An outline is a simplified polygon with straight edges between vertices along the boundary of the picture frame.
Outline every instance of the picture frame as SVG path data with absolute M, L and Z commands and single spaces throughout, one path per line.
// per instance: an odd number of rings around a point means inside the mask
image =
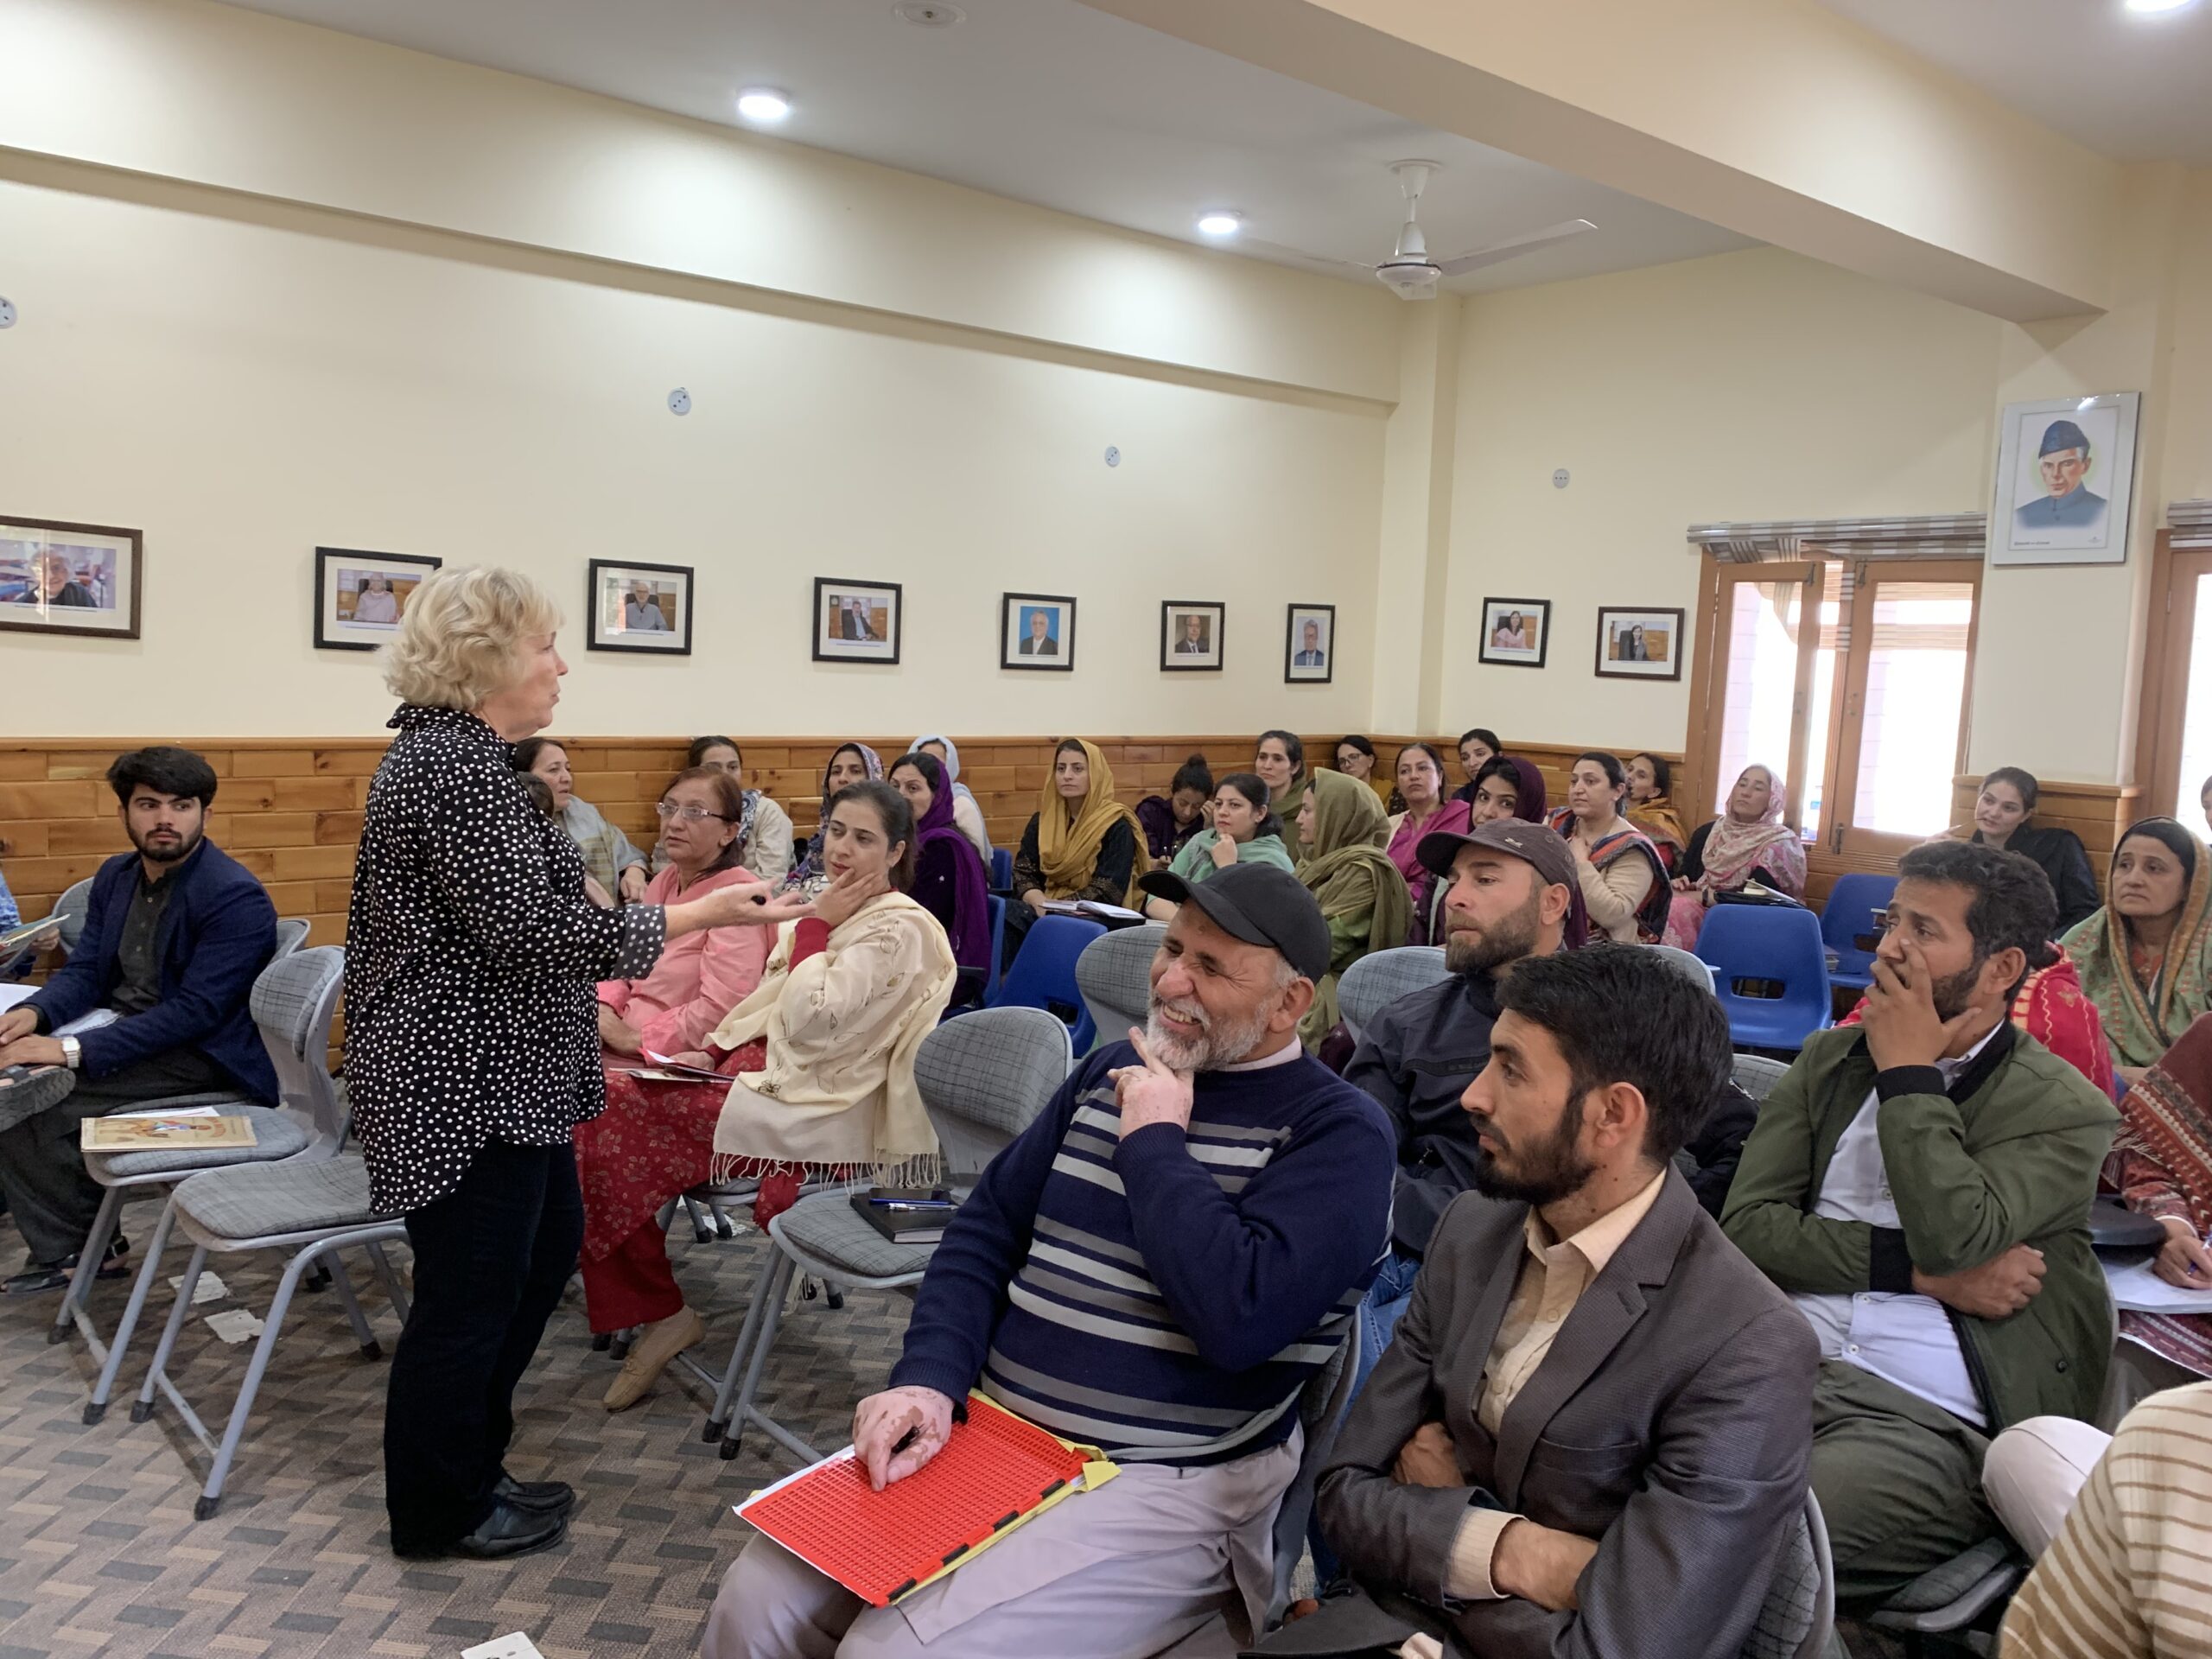
M 814 581 L 811 619 L 812 660 L 857 662 L 896 665 L 900 662 L 903 626 L 903 584 L 817 576 Z
M 1334 604 L 1294 602 L 1287 606 L 1284 680 L 1287 683 L 1331 683 L 1334 678 Z
M 1222 671 L 1225 648 L 1225 605 L 1217 602 L 1166 601 L 1161 604 L 1160 671 Z
M 1996 480 L 1986 537 L 1988 563 L 2008 566 L 2122 563 L 2126 561 L 2141 394 L 2121 392 L 2010 404 L 2001 418 Z
M 1548 651 L 1552 601 L 1486 597 L 1484 601 L 1478 661 L 1484 664 L 1537 669 L 1545 667 Z
M 1685 609 L 1680 607 L 1600 607 L 1598 613 L 1595 672 L 1600 677 L 1678 681 L 1682 677 Z
M 1074 666 L 1076 608 L 1075 597 L 1008 592 L 1001 594 L 1001 668 L 1007 670 L 1071 672 Z
M 143 533 L 135 529 L 31 518 L 0 517 L 0 631 L 136 640 L 141 637 Z
M 396 635 L 408 600 L 428 575 L 442 566 L 440 557 L 321 546 L 315 549 L 315 603 L 313 646 L 319 650 L 372 651 Z
M 689 655 L 692 651 L 693 567 L 594 559 L 588 561 L 586 614 L 588 620 L 586 644 L 588 650 L 645 654 Z

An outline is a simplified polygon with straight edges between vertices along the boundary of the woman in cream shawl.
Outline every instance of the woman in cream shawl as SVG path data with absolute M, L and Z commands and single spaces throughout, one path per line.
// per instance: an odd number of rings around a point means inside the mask
M 2096 1003 L 2116 1065 L 2131 1086 L 2212 1006 L 2212 855 L 2189 829 L 2169 817 L 2140 820 L 2124 834 L 2112 855 L 2107 905 L 2063 934 L 2061 943 L 2075 963 L 2083 991 Z
M 1013 890 L 1021 902 L 1007 907 L 1005 959 L 1011 963 L 1027 930 L 1050 900 L 1088 900 L 1135 908 L 1144 901 L 1135 883 L 1148 867 L 1144 831 L 1133 810 L 1118 799 L 1112 768 L 1099 748 L 1084 739 L 1062 739 L 1054 753 L 1052 774 L 1041 789 L 1038 810 L 1029 820 L 1014 861 Z
M 812 901 L 791 893 L 763 899 L 756 920 L 783 928 L 758 986 L 722 1019 L 704 1051 L 673 1056 L 676 1062 L 732 1076 L 734 1083 L 655 1081 L 636 1109 L 612 1109 L 577 1129 L 575 1148 L 587 1215 L 582 1260 L 588 1311 L 594 1332 L 643 1328 L 604 1402 L 613 1411 L 636 1402 L 673 1357 L 704 1335 L 670 1271 L 658 1207 L 701 1181 L 742 1173 L 760 1182 L 754 1215 L 762 1224 L 795 1200 L 803 1180 L 869 1178 L 892 1183 L 936 1179 L 938 1145 L 912 1075 L 916 1051 L 948 1003 L 957 967 L 941 925 L 903 891 L 912 880 L 914 829 L 906 798 L 886 784 L 871 780 L 844 788 L 832 801 L 822 839 L 826 888 Z
M 1410 924 L 1412 902 L 1406 882 L 1384 850 L 1389 833 L 1387 817 L 1372 791 L 1364 785 L 1333 771 L 1318 771 L 1309 778 L 1299 814 L 1303 850 L 1295 873 L 1317 899 L 1332 935 L 1331 969 L 1316 988 L 1313 1004 L 1300 1023 L 1300 1037 L 1309 1052 L 1317 1048 L 1338 1020 L 1338 985 L 1342 971 L 1374 948 L 1389 948 L 1403 944 Z

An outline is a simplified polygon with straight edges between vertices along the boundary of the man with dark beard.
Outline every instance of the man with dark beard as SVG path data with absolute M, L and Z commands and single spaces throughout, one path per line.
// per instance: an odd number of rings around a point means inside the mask
M 1745 1150 L 1722 1222 L 1729 1237 L 1791 1298 L 1818 1338 L 1823 1359 L 1813 1399 L 1812 1484 L 1828 1525 L 1840 1605 L 1871 1605 L 1999 1530 L 1982 1491 L 1982 1465 L 1992 1436 L 2039 1414 L 2094 1419 L 2111 1347 L 2110 1302 L 2087 1231 L 2090 1204 L 2119 1119 L 2112 1103 L 2075 1069 L 2012 1025 L 2007 1010 L 2027 974 L 2049 962 L 2057 903 L 2044 872 L 2023 855 L 1948 839 L 1906 853 L 1873 968 L 1862 1027 L 1816 1033 L 1767 1100 Z
M 1318 1482 L 1319 1519 L 1354 1584 L 1286 1629 L 1265 1650 L 1314 1654 L 1436 1651 L 1409 1637 L 1491 1659 L 1565 1656 L 1702 1659 L 1742 1649 L 1803 1502 L 1816 1345 L 1788 1301 L 1726 1242 L 1672 1163 L 1689 1126 L 1702 1116 L 1732 1060 L 1726 1021 L 1714 999 L 1649 950 L 1611 944 L 1522 961 L 1501 983 L 1488 1063 L 1463 1102 L 1478 1143 L 1474 1183 L 1440 1221 L 1395 1338 L 1350 1414 Z
M 252 982 L 276 952 L 276 912 L 259 880 L 204 837 L 207 810 L 217 792 L 217 776 L 204 758 L 178 747 L 154 747 L 120 755 L 106 774 L 134 852 L 109 859 L 94 876 L 82 937 L 69 961 L 39 993 L 0 1016 L 0 1067 L 26 1067 L 0 1095 L 0 1187 L 29 1249 L 27 1268 L 0 1283 L 8 1294 L 57 1290 L 66 1284 L 103 1195 L 86 1173 L 78 1126 L 85 1119 L 174 1096 L 215 1090 L 272 1106 L 279 1096 L 275 1071 L 250 1012 Z M 99 1276 L 119 1276 L 127 1247 L 118 1235 Z M 102 1016 L 75 1034 L 63 1030 L 89 1015 Z

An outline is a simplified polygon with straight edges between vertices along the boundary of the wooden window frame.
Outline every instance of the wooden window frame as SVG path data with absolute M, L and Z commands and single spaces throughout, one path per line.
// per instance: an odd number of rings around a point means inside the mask
M 2134 775 L 2143 784 L 2128 819 L 2164 814 L 2163 803 L 2177 798 L 2183 780 L 2178 775 L 2188 696 L 2188 682 L 2198 576 L 2212 575 L 2212 548 L 2173 548 L 2171 530 L 2158 531 L 2154 548 L 2150 608 L 2140 696 Z

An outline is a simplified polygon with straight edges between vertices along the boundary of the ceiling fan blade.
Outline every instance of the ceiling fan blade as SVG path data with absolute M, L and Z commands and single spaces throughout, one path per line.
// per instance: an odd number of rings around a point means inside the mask
M 1327 274 L 1340 276 L 1356 275 L 1371 276 L 1376 268 L 1373 264 L 1347 261 L 1317 255 L 1259 238 L 1240 236 L 1227 247 L 1272 255 Z
M 1443 276 L 1450 279 L 1573 238 L 1598 228 L 1591 220 L 1577 219 L 1497 242 L 1452 258 L 1437 261 Z

